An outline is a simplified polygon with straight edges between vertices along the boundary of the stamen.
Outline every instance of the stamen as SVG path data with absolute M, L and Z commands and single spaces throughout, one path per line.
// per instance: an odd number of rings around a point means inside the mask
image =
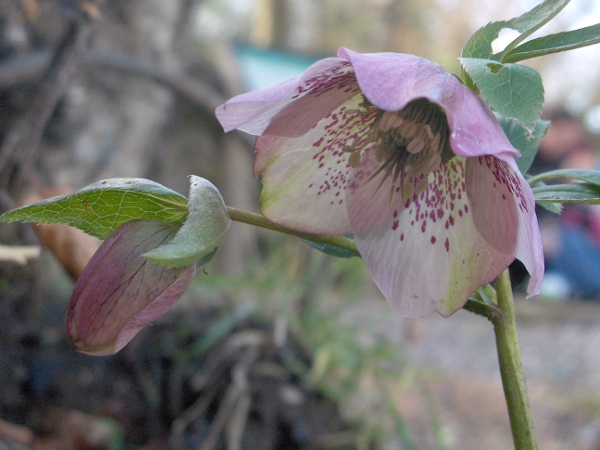
M 360 155 L 361 157 L 360 151 L 355 151 L 351 153 L 348 159 L 348 164 L 353 168 L 357 167 L 358 164 L 360 160 Z
M 411 154 L 415 154 L 421 151 L 425 147 L 425 143 L 422 139 L 415 138 L 406 146 L 406 150 Z
M 369 136 L 378 139 L 380 144 L 375 151 L 375 159 L 381 166 L 365 181 L 368 183 L 377 177 L 381 177 L 375 192 L 379 190 L 386 180 L 390 180 L 390 202 L 399 185 L 404 199 L 410 199 L 424 191 L 428 185 L 429 174 L 437 169 L 442 162 L 443 154 L 447 155 L 450 150 L 447 146 L 449 130 L 444 112 L 439 106 L 435 105 L 424 99 L 419 99 L 406 106 L 404 110 L 396 112 L 385 111 L 381 115 Z M 366 147 L 366 143 L 359 149 L 354 149 L 349 158 L 349 163 L 353 168 L 360 162 L 360 150 Z

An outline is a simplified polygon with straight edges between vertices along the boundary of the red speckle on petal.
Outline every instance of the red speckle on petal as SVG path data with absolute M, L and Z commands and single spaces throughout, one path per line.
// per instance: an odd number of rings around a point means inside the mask
M 430 242 L 432 243 L 430 244 L 435 244 L 437 239 L 436 238 L 435 236 L 432 236 Z
M 449 240 L 450 239 L 446 238 L 445 243 L 445 248 L 447 252 L 449 252 L 449 248 L 450 244 L 449 245 Z
M 400 241 L 404 241 L 404 233 L 402 233 L 400 237 Z
M 426 226 L 427 222 L 428 221 L 424 220 L 421 225 L 421 230 L 424 234 L 426 230 Z

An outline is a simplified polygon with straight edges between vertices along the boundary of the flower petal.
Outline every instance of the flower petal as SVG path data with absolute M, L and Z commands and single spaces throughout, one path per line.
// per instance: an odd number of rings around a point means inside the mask
M 475 222 L 478 229 L 485 239 L 497 248 L 502 249 L 510 239 L 512 245 L 512 237 L 506 236 L 506 230 L 511 229 L 518 230 L 513 255 L 523 263 L 531 276 L 528 288 L 530 296 L 539 293 L 544 271 L 544 259 L 540 233 L 535 210 L 535 203 L 533 194 L 527 182 L 521 174 L 514 159 L 510 156 L 498 155 L 497 157 L 473 158 L 467 160 L 467 193 L 473 206 L 473 211 L 486 211 L 477 217 Z
M 339 58 L 351 61 L 358 83 L 368 100 L 376 106 L 387 111 L 397 111 L 403 109 L 409 102 L 418 98 L 425 98 L 443 108 L 446 114 L 451 132 L 450 143 L 453 151 L 456 155 L 468 157 L 506 153 L 520 155 L 509 142 L 499 123 L 490 110 L 477 95 L 464 85 L 453 75 L 446 71 L 440 66 L 425 59 L 413 55 L 390 53 L 361 54 L 342 48 L 339 52 Z
M 82 352 L 98 355 L 104 355 L 116 353 L 144 327 L 164 314 L 185 291 L 195 274 L 195 265 L 181 268 L 169 268 L 155 264 L 145 259 L 141 255 L 171 239 L 177 230 L 171 225 L 160 222 L 137 221 L 124 224 L 106 240 L 85 268 L 73 291 L 67 322 L 68 334 Z
M 347 85 L 353 85 L 358 90 L 352 70 L 349 64 L 337 58 L 328 58 L 319 61 L 311 66 L 302 76 L 294 78 L 268 88 L 251 92 L 234 97 L 216 110 L 216 116 L 226 132 L 236 128 L 251 134 L 258 135 L 264 134 L 277 116 L 278 120 L 267 134 L 280 134 L 290 136 L 299 136 L 309 130 L 318 120 L 347 99 L 349 95 L 344 90 Z M 308 100 L 301 100 L 306 96 Z
M 322 119 L 305 135 L 293 138 L 266 135 L 258 138 L 256 143 L 255 176 L 262 177 L 263 189 L 261 196 L 261 210 L 266 217 L 281 225 L 306 233 L 317 234 L 347 234 L 351 232 L 346 212 L 345 193 L 348 178 L 352 169 L 348 163 L 348 153 L 344 152 L 344 147 L 357 143 L 362 145 L 374 119 L 374 113 L 366 114 L 358 112 L 363 96 L 355 96 Z
M 358 248 L 379 288 L 394 308 L 404 315 L 414 317 L 424 316 L 436 311 L 447 317 L 462 307 L 472 293 L 482 285 L 495 279 L 514 259 L 513 254 L 500 251 L 489 243 L 479 232 L 474 222 L 473 206 L 466 194 L 465 173 L 465 159 L 457 157 L 430 174 L 424 191 L 402 204 L 400 192 L 396 190 L 390 204 L 391 179 L 385 182 L 375 194 L 377 178 L 365 184 L 364 180 L 376 165 L 366 159 L 352 179 L 348 193 L 349 216 Z

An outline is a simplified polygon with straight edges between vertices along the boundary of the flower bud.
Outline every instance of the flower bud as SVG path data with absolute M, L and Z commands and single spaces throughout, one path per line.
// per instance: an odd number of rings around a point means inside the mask
M 117 353 L 144 327 L 165 314 L 187 289 L 196 272 L 196 264 L 175 268 L 162 266 L 146 259 L 143 254 L 171 240 L 178 230 L 178 226 L 156 221 L 135 221 L 124 224 L 111 235 L 101 246 L 85 268 L 73 291 L 67 319 L 67 331 L 70 337 L 76 344 L 80 352 L 96 355 L 107 355 Z

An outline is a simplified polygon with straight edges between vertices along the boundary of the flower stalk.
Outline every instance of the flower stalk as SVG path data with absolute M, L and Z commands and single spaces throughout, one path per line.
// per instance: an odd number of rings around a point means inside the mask
M 501 375 L 515 448 L 522 450 L 534 450 L 538 448 L 534 425 L 521 358 L 516 331 L 516 326 L 513 295 L 508 270 L 507 268 L 497 279 L 494 284 L 496 290 L 498 307 L 502 314 L 490 316 L 490 320 L 493 322 Z
M 331 246 L 354 253 L 356 256 L 360 256 L 356 245 L 352 239 L 347 238 L 340 236 L 322 236 L 300 233 L 278 225 L 270 221 L 260 214 L 250 212 L 227 206 L 228 213 L 231 220 L 286 234 L 295 236 Z

